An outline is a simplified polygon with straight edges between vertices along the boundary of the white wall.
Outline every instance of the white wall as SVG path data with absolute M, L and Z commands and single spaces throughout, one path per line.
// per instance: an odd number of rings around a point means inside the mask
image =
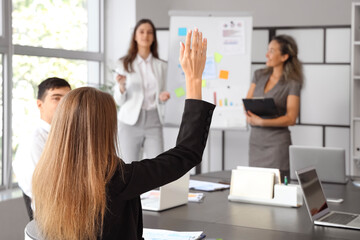
M 129 1 L 121 0 L 107 0 L 106 3 L 108 12 L 106 18 L 108 22 L 106 35 L 107 39 L 106 59 L 110 62 L 125 54 L 131 33 L 131 29 L 135 24 L 137 20 L 144 18 L 150 18 L 154 23 L 157 28 L 169 28 L 169 19 L 168 10 L 215 11 L 234 11 L 251 12 L 253 16 L 253 27 L 279 27 L 284 26 L 288 27 L 305 26 L 327 26 L 350 25 L 351 21 L 351 4 L 354 0 L 273 0 L 269 1 L 259 0 L 225 0 L 221 1 L 215 0 L 184 0 L 180 1 L 168 0 L 133 0 Z M 225 169 L 231 169 L 237 165 L 247 165 L 248 157 L 248 131 L 242 132 L 236 132 L 226 131 L 224 137 L 226 146 L 224 150 L 225 160 Z M 222 135 L 217 131 L 213 131 L 210 135 L 209 147 L 204 154 L 204 161 L 201 168 L 206 172 L 211 171 L 221 170 L 221 158 L 222 154 L 221 141 Z M 318 133 L 310 131 L 313 139 L 317 139 L 320 146 L 323 144 L 322 133 L 322 128 L 314 126 L 296 126 L 291 128 L 293 137 L 294 144 L 309 143 L 302 135 L 302 129 L 309 130 L 314 128 L 319 129 Z M 349 137 L 346 128 L 340 128 L 344 133 L 337 137 L 338 131 L 331 132 L 326 138 L 326 145 L 339 145 L 338 142 L 347 143 Z M 165 142 L 172 142 L 176 137 L 176 132 L 169 129 L 164 129 L 165 137 Z M 337 143 L 333 142 L 331 137 L 335 137 Z M 253 61 L 262 61 L 253 57 Z M 328 133 L 330 128 L 326 128 L 326 133 Z M 258 53 L 261 59 L 262 53 Z M 261 34 L 261 29 L 257 33 Z M 254 69 L 258 66 L 253 65 Z M 117 9 L 121 9 L 120 13 Z
M 105 8 L 105 51 L 105 78 L 107 82 L 112 82 L 114 77 L 111 71 L 114 67 L 116 60 L 125 55 L 129 46 L 129 42 L 132 32 L 132 30 L 136 23 L 136 0 L 104 0 Z
M 148 18 L 152 19 L 157 27 L 169 27 L 169 21 L 168 10 L 175 10 L 210 11 L 244 11 L 253 13 L 253 27 L 266 26 L 304 26 L 327 25 L 350 25 L 351 17 L 350 13 L 352 0 L 221 0 L 166 0 L 138 0 L 136 10 L 137 19 L 144 18 Z

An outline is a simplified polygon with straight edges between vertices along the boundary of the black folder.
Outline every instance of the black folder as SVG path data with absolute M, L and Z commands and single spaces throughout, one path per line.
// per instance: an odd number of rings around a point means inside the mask
M 246 98 L 248 99 L 243 99 L 244 106 L 246 111 L 250 111 L 255 114 L 263 118 L 274 118 L 279 116 L 279 114 L 274 102 L 274 98 Z

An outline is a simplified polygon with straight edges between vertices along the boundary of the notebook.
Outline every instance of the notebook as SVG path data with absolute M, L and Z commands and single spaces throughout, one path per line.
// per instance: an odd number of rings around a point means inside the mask
M 301 170 L 295 171 L 299 182 L 302 189 L 305 202 L 310 218 L 315 225 L 356 229 L 360 230 L 360 214 L 342 212 L 332 211 L 329 208 L 323 191 L 321 183 L 319 179 L 315 167 L 310 167 Z
M 290 171 L 290 178 L 296 180 L 296 176 L 295 171 L 301 169 L 312 166 L 314 166 L 317 170 L 320 181 L 324 182 L 345 183 L 347 182 L 345 160 L 345 149 L 341 148 L 323 147 L 296 146 L 294 146 L 293 144 L 289 149 Z
M 176 207 L 182 205 L 187 204 L 188 200 L 189 186 L 189 180 L 190 176 L 189 172 L 177 180 L 166 185 L 162 186 L 157 194 L 150 194 L 150 195 L 146 193 L 141 196 L 141 202 L 143 210 L 154 211 L 162 211 L 167 209 Z M 153 191 L 150 192 L 154 193 Z

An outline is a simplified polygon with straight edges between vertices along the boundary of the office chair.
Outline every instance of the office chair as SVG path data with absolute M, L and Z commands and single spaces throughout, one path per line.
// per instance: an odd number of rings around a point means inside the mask
M 31 220 L 26 226 L 24 232 L 25 238 L 23 239 L 28 240 L 43 240 L 39 235 L 36 225 L 35 220 Z
M 297 146 L 293 145 L 289 147 L 290 173 L 290 178 L 293 180 L 297 180 L 296 176 L 295 171 L 308 167 L 314 166 L 318 173 L 319 179 L 324 182 L 339 183 L 346 183 L 347 181 L 345 166 L 345 149 L 342 148 L 324 147 Z
M 30 221 L 34 220 L 33 219 L 33 212 L 31 206 L 31 198 L 28 196 L 23 192 L 21 193 L 23 193 L 23 197 L 25 204 L 26 208 Z

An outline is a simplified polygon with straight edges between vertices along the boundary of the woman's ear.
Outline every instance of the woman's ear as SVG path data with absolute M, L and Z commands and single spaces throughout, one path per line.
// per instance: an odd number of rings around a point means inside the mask
M 289 54 L 285 54 L 281 56 L 281 60 L 283 63 L 288 60 L 289 56 Z

